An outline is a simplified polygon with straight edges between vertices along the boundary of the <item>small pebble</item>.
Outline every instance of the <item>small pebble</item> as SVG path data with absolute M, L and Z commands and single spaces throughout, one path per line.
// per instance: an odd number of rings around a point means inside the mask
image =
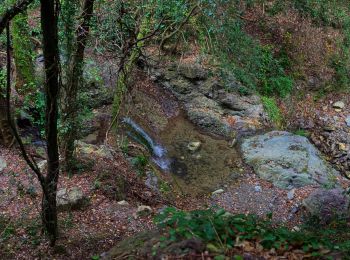
M 224 190 L 223 189 L 219 189 L 217 190 L 213 192 L 212 191 L 212 195 L 214 195 L 224 193 Z
M 289 200 L 293 200 L 294 199 L 295 189 L 290 190 L 287 194 L 288 201 Z
M 261 186 L 258 185 L 254 187 L 255 192 L 262 192 L 262 190 Z

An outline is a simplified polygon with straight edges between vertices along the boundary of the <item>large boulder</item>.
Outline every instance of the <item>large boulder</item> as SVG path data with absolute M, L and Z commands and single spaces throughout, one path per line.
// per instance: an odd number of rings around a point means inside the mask
M 83 193 L 82 189 L 79 187 L 74 187 L 68 190 L 65 188 L 58 190 L 56 197 L 57 199 L 57 208 L 60 210 L 80 209 L 84 206 L 85 206 L 87 201 L 86 198 Z
M 322 159 L 319 151 L 309 142 L 307 138 L 282 131 L 274 131 L 264 134 L 248 138 L 243 141 L 241 147 L 245 161 L 254 168 L 255 172 L 262 178 L 272 182 L 274 185 L 283 189 L 290 189 L 296 187 L 300 187 L 308 185 L 325 185 L 331 187 L 336 185 L 336 178 L 337 172 Z
M 5 160 L 0 156 L 0 172 L 4 170 L 7 166 L 7 164 Z
M 319 219 L 322 224 L 329 224 L 331 221 L 341 217 L 349 217 L 349 197 L 344 190 L 338 188 L 335 189 L 318 189 L 311 193 L 309 197 L 308 197 L 303 201 L 303 205 L 308 216 L 315 217 Z

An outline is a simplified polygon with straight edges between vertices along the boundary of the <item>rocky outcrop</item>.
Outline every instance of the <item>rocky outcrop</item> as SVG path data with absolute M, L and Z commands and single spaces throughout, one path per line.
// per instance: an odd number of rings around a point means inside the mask
M 318 189 L 313 192 L 310 196 L 303 201 L 303 205 L 308 216 L 314 217 L 318 218 L 321 224 L 329 224 L 333 220 L 345 217 L 349 218 L 349 201 L 349 197 L 344 190 L 339 188 L 330 190 L 324 189 Z
M 244 160 L 253 167 L 256 173 L 262 178 L 272 182 L 276 186 L 285 189 L 291 189 L 295 187 L 300 187 L 308 185 L 325 185 L 329 187 L 335 186 L 337 172 L 326 163 L 322 158 L 318 150 L 309 142 L 307 138 L 286 132 L 278 131 L 274 131 L 269 133 L 248 138 L 244 140 L 241 146 Z
M 240 95 L 238 90 L 239 84 L 224 84 L 215 78 L 210 76 L 211 72 L 196 64 L 184 64 L 176 65 L 174 64 L 165 68 L 153 68 L 153 79 L 173 93 L 181 103 L 190 121 L 208 132 L 227 137 L 231 137 L 238 132 L 252 131 L 263 128 L 266 123 L 266 115 L 259 97 L 254 95 Z

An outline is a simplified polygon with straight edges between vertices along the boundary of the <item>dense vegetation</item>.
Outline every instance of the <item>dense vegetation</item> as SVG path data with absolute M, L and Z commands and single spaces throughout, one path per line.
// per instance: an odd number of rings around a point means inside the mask
M 267 115 L 270 126 L 276 129 L 284 129 L 291 124 L 283 113 L 291 100 L 302 100 L 309 94 L 316 100 L 330 93 L 349 93 L 350 77 L 350 6 L 348 0 L 286 0 L 276 1 L 254 0 L 143 0 L 116 1 L 72 0 L 3 0 L 0 4 L 0 145 L 19 150 L 40 184 L 42 195 L 41 216 L 42 226 L 52 247 L 56 243 L 59 233 L 59 219 L 56 199 L 60 175 L 75 176 L 84 170 L 76 154 L 77 141 L 84 137 L 88 122 L 93 118 L 98 99 L 111 103 L 110 120 L 106 131 L 100 137 L 106 145 L 110 132 L 117 140 L 123 105 L 131 95 L 129 91 L 143 73 L 147 73 L 156 61 L 165 66 L 170 61 L 181 61 L 184 56 L 192 58 L 197 64 L 205 64 L 227 93 L 234 93 L 242 97 L 253 95 L 258 97 Z M 329 256 L 332 251 L 346 256 L 350 251 L 349 235 L 344 231 L 348 225 L 339 219 L 321 231 L 309 225 L 298 230 L 277 226 L 268 220 L 262 220 L 252 215 L 233 215 L 223 210 L 209 209 L 190 212 L 168 208 L 155 216 L 155 222 L 162 231 L 159 247 L 165 247 L 170 243 L 193 238 L 201 240 L 217 260 L 230 256 L 238 260 L 248 247 L 253 247 L 252 251 L 267 252 L 273 248 L 283 253 L 288 252 L 314 257 Z M 151 156 L 140 153 L 129 160 L 139 178 L 146 176 L 152 164 Z M 16 235 L 16 227 L 0 215 L 0 243 L 6 243 L 10 237 Z M 39 167 L 36 159 L 32 154 L 32 145 L 39 140 L 46 145 L 37 154 L 48 162 L 46 168 Z M 25 228 L 35 245 L 39 236 L 38 225 L 26 223 Z M 106 83 L 105 61 L 112 61 L 111 88 L 101 88 Z M 30 125 L 36 139 L 26 138 L 25 130 L 20 130 L 20 123 Z M 124 154 L 128 154 L 128 143 L 118 140 L 119 148 Z M 166 181 L 161 183 L 161 191 L 168 196 L 170 188 Z M 96 178 L 93 189 L 102 189 L 103 178 Z M 298 136 L 310 136 L 305 129 L 292 129 Z M 150 151 L 149 143 L 138 143 Z M 224 113 L 229 124 L 231 115 Z M 187 77 L 193 82 L 198 78 Z M 120 181 L 113 179 L 113 185 Z

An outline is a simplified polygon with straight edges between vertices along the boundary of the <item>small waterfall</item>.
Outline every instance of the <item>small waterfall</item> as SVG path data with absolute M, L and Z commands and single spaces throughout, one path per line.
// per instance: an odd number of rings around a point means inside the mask
M 165 148 L 159 144 L 156 143 L 138 124 L 130 118 L 128 117 L 124 117 L 126 118 L 123 118 L 122 122 L 130 127 L 137 135 L 133 134 L 130 130 L 126 133 L 137 142 L 142 144 L 148 147 L 150 150 L 153 156 L 153 161 L 163 170 L 167 170 L 169 169 L 170 161 L 166 156 L 167 152 Z

